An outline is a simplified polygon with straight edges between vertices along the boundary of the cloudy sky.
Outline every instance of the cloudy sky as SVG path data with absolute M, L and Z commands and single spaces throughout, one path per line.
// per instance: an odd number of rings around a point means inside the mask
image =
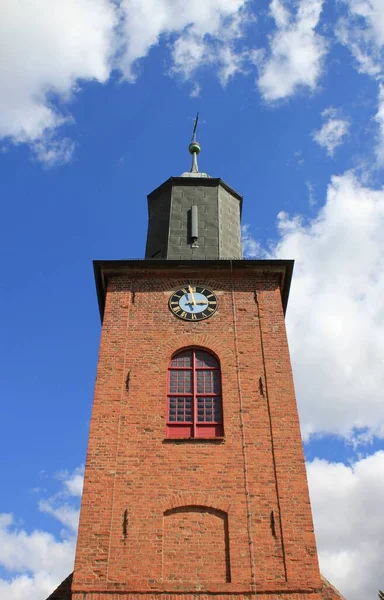
M 222 178 L 244 195 L 244 248 L 246 256 L 296 259 L 287 323 L 322 573 L 350 600 L 375 600 L 379 588 L 384 589 L 384 401 L 384 233 L 384 4 L 383 0 L 50 0 L 6 0 L 0 3 L 0 186 L 2 205 L 0 248 L 2 259 L 0 394 L 4 407 L 0 428 L 2 491 L 0 503 L 0 597 L 6 600 L 43 600 L 72 568 L 100 326 L 91 265 L 92 259 L 143 257 L 146 229 L 146 195 L 171 175 L 180 175 L 189 165 L 188 146 L 195 113 L 200 110 L 201 169 Z

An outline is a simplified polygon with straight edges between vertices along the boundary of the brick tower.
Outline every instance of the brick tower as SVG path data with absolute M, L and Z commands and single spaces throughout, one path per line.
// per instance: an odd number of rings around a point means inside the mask
M 335 600 L 342 597 L 319 573 L 317 555 L 284 319 L 293 265 L 291 260 L 242 260 L 240 228 L 242 197 L 222 180 L 198 172 L 197 155 L 201 148 L 194 139 L 190 147 L 193 168 L 182 176 L 170 178 L 148 196 L 149 222 L 145 260 L 95 261 L 96 284 L 103 325 L 91 423 L 74 572 L 49 598 L 60 600 L 237 600 Z

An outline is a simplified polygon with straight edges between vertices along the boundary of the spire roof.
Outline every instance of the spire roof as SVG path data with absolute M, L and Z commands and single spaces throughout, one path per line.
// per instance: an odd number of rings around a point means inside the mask
M 195 119 L 191 143 L 189 145 L 189 151 L 192 156 L 192 163 L 191 168 L 189 172 L 184 172 L 180 177 L 192 177 L 201 178 L 205 177 L 206 178 L 210 176 L 206 173 L 199 172 L 198 166 L 197 157 L 201 150 L 201 146 L 196 140 L 196 132 L 199 114 L 198 111 Z

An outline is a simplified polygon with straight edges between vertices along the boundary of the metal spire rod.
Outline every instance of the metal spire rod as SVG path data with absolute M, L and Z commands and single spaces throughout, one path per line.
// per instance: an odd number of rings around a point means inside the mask
M 199 114 L 198 112 L 197 112 L 194 124 L 192 136 L 192 140 L 189 146 L 189 151 L 192 155 L 192 163 L 190 171 L 192 173 L 199 173 L 197 161 L 197 156 L 201 149 L 200 145 L 199 144 L 196 140 L 196 132 Z
M 194 123 L 194 125 L 192 137 L 191 141 L 194 142 L 196 142 L 196 132 L 198 121 L 199 116 L 199 112 L 197 112 L 196 117 Z

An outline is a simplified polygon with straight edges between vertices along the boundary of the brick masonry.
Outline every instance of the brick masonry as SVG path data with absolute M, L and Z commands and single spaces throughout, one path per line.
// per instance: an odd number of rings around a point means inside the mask
M 144 267 L 111 276 L 108 283 L 86 466 L 76 557 L 71 600 L 131 600 L 140 598 L 172 600 L 249 600 L 258 596 L 266 600 L 335 600 L 342 597 L 320 577 L 280 290 L 278 273 L 255 270 L 219 271 L 203 261 L 198 269 L 189 272 Z M 165 436 L 167 368 L 174 352 L 191 345 L 207 349 L 219 357 L 222 373 L 224 438 L 219 440 L 167 440 Z M 219 305 L 215 316 L 205 321 L 189 323 L 176 318 L 168 309 L 168 299 L 174 290 L 189 283 L 206 286 L 217 294 Z M 69 596 L 50 596 L 66 600 Z

